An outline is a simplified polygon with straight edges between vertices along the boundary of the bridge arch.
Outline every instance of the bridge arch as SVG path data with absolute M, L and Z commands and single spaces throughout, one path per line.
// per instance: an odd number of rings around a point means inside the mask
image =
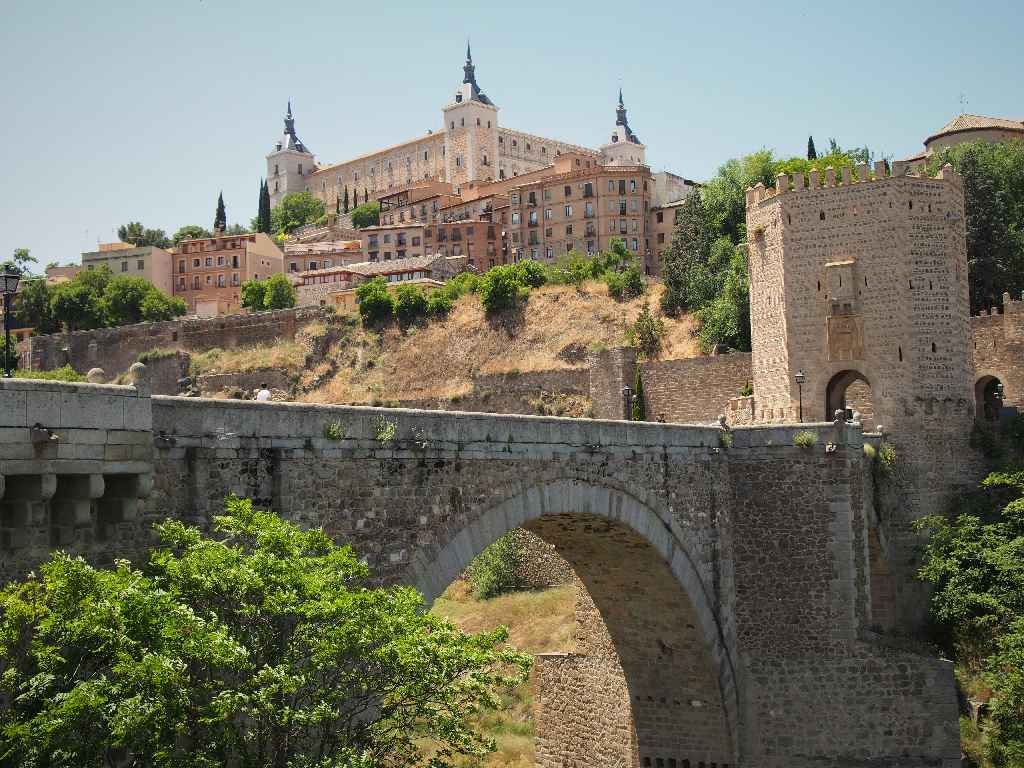
M 715 765 L 721 768 L 735 766 L 739 741 L 737 672 L 721 608 L 708 584 L 710 576 L 692 554 L 709 543 L 690 539 L 669 516 L 623 490 L 568 477 L 532 485 L 488 508 L 458 530 L 435 554 L 421 553 L 414 558 L 410 581 L 432 602 L 461 574 L 477 554 L 507 531 L 523 526 L 553 544 L 574 568 L 583 587 L 577 599 L 577 642 L 585 656 L 561 660 L 568 664 L 579 662 L 572 671 L 590 678 L 591 687 L 601 688 L 605 709 L 625 708 L 631 726 L 632 756 L 626 764 L 620 751 L 592 765 Z M 593 663 L 614 656 L 625 691 L 609 706 L 607 690 L 616 688 L 615 681 L 593 671 Z M 622 722 L 593 723 L 592 727 L 602 734 L 621 728 Z M 538 764 L 542 766 L 543 731 L 538 721 Z M 561 764 L 559 756 L 549 756 L 550 764 Z M 593 690 L 580 698 L 592 698 Z

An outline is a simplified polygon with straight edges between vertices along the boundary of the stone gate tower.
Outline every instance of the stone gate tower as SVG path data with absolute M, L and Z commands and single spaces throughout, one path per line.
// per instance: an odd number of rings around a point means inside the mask
M 498 138 L 498 109 L 477 85 L 469 43 L 467 45 L 463 82 L 455 93 L 454 101 L 443 108 L 445 133 L 444 143 L 446 180 L 457 189 L 472 181 L 492 181 L 497 179 L 499 143 Z
M 267 177 L 271 206 L 277 206 L 286 193 L 304 191 L 308 183 L 308 178 L 315 170 L 315 156 L 303 143 L 296 134 L 294 118 L 289 100 L 284 122 L 284 133 L 267 156 Z
M 928 599 L 916 575 L 920 537 L 912 523 L 921 516 L 944 511 L 956 487 L 978 480 L 979 464 L 970 444 L 974 408 L 963 192 L 961 179 L 948 164 L 936 178 L 907 176 L 898 163 L 896 175 L 887 177 L 885 163 L 875 163 L 873 179 L 866 164 L 844 169 L 840 180 L 832 169 L 778 176 L 775 190 L 761 186 L 747 191 L 754 421 L 795 422 L 802 416 L 805 422 L 831 421 L 836 410 L 858 411 L 866 432 L 883 426 L 898 458 L 894 470 L 877 479 L 885 486 L 871 517 L 869 534 L 872 592 L 885 592 L 876 615 L 888 615 L 879 626 L 913 632 L 922 626 Z
M 858 166 L 856 180 L 848 167 L 839 180 L 831 167 L 820 173 L 780 175 L 774 190 L 760 186 L 747 192 L 754 389 L 760 421 L 797 421 L 801 396 L 805 421 L 832 420 L 835 410 L 849 406 L 861 411 L 868 427 L 882 425 L 897 435 L 920 416 L 932 413 L 937 404 L 971 403 L 972 386 L 968 290 L 962 181 L 949 165 L 935 178 L 886 175 L 885 163 L 876 163 L 872 180 L 867 165 Z M 803 386 L 797 385 L 797 371 L 803 371 Z

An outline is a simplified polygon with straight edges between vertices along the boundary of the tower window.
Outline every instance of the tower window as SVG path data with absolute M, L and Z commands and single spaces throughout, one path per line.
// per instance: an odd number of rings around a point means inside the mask
M 898 348 L 898 358 L 901 363 L 903 360 L 902 348 L 900 345 Z
M 460 127 L 464 127 L 465 123 L 465 122 L 464 118 L 460 118 Z
M 481 125 L 481 121 L 480 118 L 477 118 L 476 121 L 476 125 L 479 126 Z
M 300 162 L 298 165 L 298 174 L 301 175 L 303 174 L 303 166 Z
M 826 217 L 825 218 L 825 213 L 822 209 L 819 214 L 819 219 L 822 221 L 824 221 Z
M 937 351 L 937 347 L 935 343 L 936 342 L 932 342 L 931 347 L 933 353 L 936 353 Z

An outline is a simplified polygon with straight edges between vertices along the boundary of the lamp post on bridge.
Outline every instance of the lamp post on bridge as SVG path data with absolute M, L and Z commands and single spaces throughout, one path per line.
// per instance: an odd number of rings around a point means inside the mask
M 3 297 L 4 307 L 4 337 L 5 341 L 3 367 L 4 366 L 4 377 L 10 378 L 13 374 L 13 366 L 11 360 L 11 339 L 10 335 L 11 309 L 20 279 L 20 274 L 12 272 L 0 273 L 0 293 Z
M 624 411 L 624 416 L 625 420 L 632 420 L 632 390 L 630 386 L 627 385 L 622 388 L 622 392 Z
M 802 369 L 799 369 L 794 376 L 795 381 L 798 387 L 798 395 L 799 409 L 798 411 L 800 424 L 803 422 L 802 397 L 802 387 L 805 380 L 805 375 Z

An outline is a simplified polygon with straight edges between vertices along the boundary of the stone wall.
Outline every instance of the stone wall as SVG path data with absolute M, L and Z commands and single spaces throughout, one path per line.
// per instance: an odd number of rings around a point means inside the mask
M 979 384 L 991 377 L 999 379 L 1004 388 L 1004 405 L 1024 409 L 1024 300 L 1013 300 L 1009 294 L 1004 294 L 1002 313 L 995 310 L 971 318 L 972 346 L 976 404 L 980 398 Z
M 158 348 L 197 352 L 219 347 L 227 349 L 269 343 L 283 338 L 292 339 L 302 325 L 316 321 L 327 321 L 334 317 L 328 308 L 304 307 L 294 309 L 206 318 L 195 318 L 32 337 L 28 343 L 29 367 L 34 370 L 51 370 L 69 364 L 78 372 L 85 373 L 93 367 L 102 367 L 111 379 L 128 369 L 142 353 Z
M 468 393 L 452 398 L 436 398 L 395 401 L 402 407 L 436 410 L 533 415 L 546 415 L 582 417 L 591 415 L 590 374 L 586 368 L 567 368 L 513 373 L 483 374 L 474 378 L 472 388 Z
M 55 449 L 71 457 L 89 450 L 112 464 L 56 467 L 34 454 L 27 425 L 36 414 L 53 412 L 41 401 L 30 407 L 13 383 L 0 382 L 0 419 L 14 412 L 19 422 L 1 445 L 24 457 L 0 461 L 5 507 L 66 478 L 63 499 L 79 505 L 70 519 L 47 499 L 32 507 L 31 517 L 7 517 L 47 541 L 52 520 L 70 520 L 69 551 L 103 563 L 116 556 L 144 557 L 149 523 L 169 516 L 206 526 L 230 492 L 249 497 L 303 526 L 317 526 L 357 549 L 381 582 L 412 584 L 431 600 L 442 592 L 483 548 L 507 531 L 523 526 L 550 544 L 571 564 L 585 589 L 578 611 L 576 662 L 540 665 L 539 675 L 556 687 L 539 694 L 542 768 L 706 765 L 781 768 L 884 765 L 953 767 L 960 761 L 951 665 L 930 657 L 890 649 L 872 635 L 871 576 L 861 430 L 855 426 L 824 424 L 734 429 L 732 447 L 721 449 L 716 427 L 174 398 L 144 398 L 136 388 L 96 389 L 96 402 L 79 402 L 87 390 L 43 387 L 49 397 L 68 401 L 68 420 L 88 418 L 91 426 L 114 425 L 99 438 L 85 431 Z M 136 514 L 111 519 L 116 510 L 132 512 L 128 484 L 111 477 L 112 503 L 92 507 L 98 487 L 79 487 L 73 473 L 116 474 L 149 473 L 154 488 Z M 5 578 L 36 566 L 41 552 L 22 547 L 5 551 Z M 792 438 L 803 427 L 823 433 L 814 448 L 796 448 Z M 324 438 L 324 424 L 341 423 L 342 440 Z M 146 445 L 126 429 L 131 411 Z M 150 460 L 129 466 L 136 449 Z M 382 427 L 390 424 L 395 436 L 382 440 Z
M 525 528 L 517 528 L 510 534 L 520 548 L 521 556 L 517 575 L 520 583 L 527 589 L 541 589 L 571 583 L 576 577 L 571 565 L 561 556 L 553 545 Z
M 659 420 L 663 415 L 666 421 L 676 423 L 714 423 L 722 413 L 728 415 L 730 399 L 739 397 L 744 387 L 751 384 L 751 355 L 747 352 L 664 361 L 648 361 L 640 364 L 646 404 L 647 420 Z
M 624 387 L 633 387 L 635 380 L 635 372 L 637 361 L 635 347 L 617 347 L 598 352 L 590 356 L 590 393 L 594 418 L 619 420 L 629 417 L 622 393 Z
M 266 384 L 269 389 L 291 392 L 294 383 L 286 370 L 275 368 L 268 368 L 244 372 L 204 374 L 196 377 L 196 384 L 203 394 L 240 390 L 247 394 L 259 389 L 262 384 Z

